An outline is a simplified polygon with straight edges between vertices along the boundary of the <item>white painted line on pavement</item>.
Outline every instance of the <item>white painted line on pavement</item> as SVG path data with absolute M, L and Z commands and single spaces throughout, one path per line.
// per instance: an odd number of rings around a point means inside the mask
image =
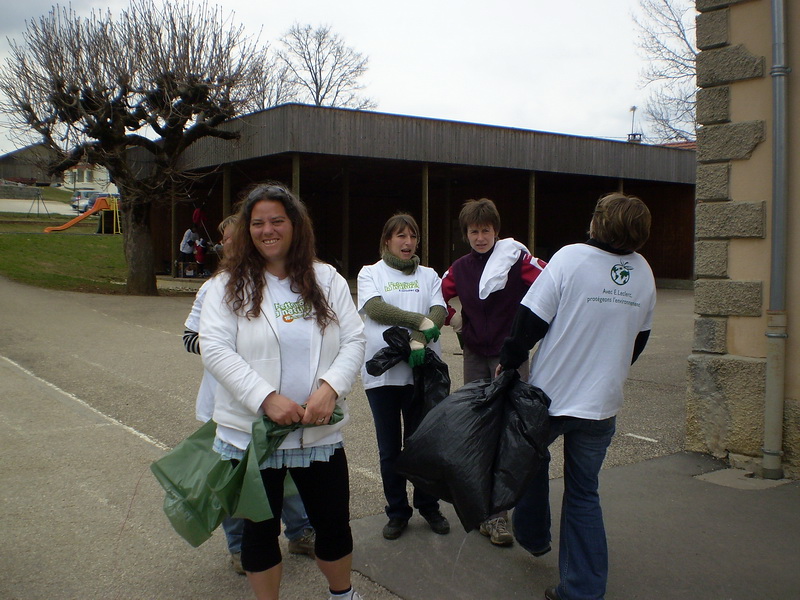
M 130 433 L 151 444 L 162 450 L 167 451 L 171 450 L 171 448 L 149 436 L 99 411 L 73 394 L 66 391 L 36 375 L 11 359 L 5 356 L 0 355 L 0 357 L 27 375 L 64 395 L 114 424 L 119 426 Z
M 90 309 L 100 315 L 114 320 L 119 323 L 142 329 L 171 336 L 183 337 L 183 329 L 177 332 L 173 330 L 171 331 L 167 331 L 143 325 L 139 323 L 129 322 L 118 318 L 97 308 Z
M 638 435 L 629 433 L 624 434 L 624 435 L 637 439 L 654 443 L 658 443 L 658 440 Z
M 349 467 L 351 471 L 354 471 L 365 477 L 374 481 L 381 481 L 380 476 L 372 470 L 363 467 L 355 466 L 350 463 Z

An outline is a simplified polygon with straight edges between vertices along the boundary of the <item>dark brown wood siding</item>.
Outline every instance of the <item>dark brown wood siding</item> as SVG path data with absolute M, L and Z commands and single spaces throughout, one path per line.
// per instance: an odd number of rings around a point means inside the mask
M 190 147 L 184 158 L 184 168 L 197 169 L 218 165 L 223 156 L 226 163 L 291 152 L 503 168 L 694 184 L 695 178 L 695 152 L 687 150 L 476 124 L 410 117 L 371 112 L 298 105 L 285 105 L 242 117 L 227 123 L 224 127 L 241 132 L 241 139 L 235 142 L 207 138 Z
M 641 196 L 654 215 L 651 239 L 643 249 L 658 279 L 692 279 L 695 153 L 691 151 L 514 129 L 350 110 L 287 105 L 237 119 L 225 126 L 241 130 L 242 138 L 236 141 L 205 140 L 188 149 L 183 167 L 203 176 L 194 179 L 189 199 L 178 207 L 178 228 L 181 234 L 187 228 L 193 206 L 206 201 L 211 236 L 222 217 L 222 165 L 229 171 L 234 200 L 253 184 L 272 179 L 292 184 L 292 160 L 300 161 L 300 193 L 314 220 L 319 257 L 339 267 L 347 277 L 355 277 L 362 265 L 378 260 L 377 245 L 384 220 L 397 211 L 406 211 L 422 221 L 423 173 L 428 171 L 429 223 L 429 265 L 441 273 L 469 248 L 461 238 L 457 217 L 466 199 L 486 197 L 496 201 L 502 220 L 501 236 L 514 238 L 528 244 L 530 183 L 534 179 L 535 215 L 535 255 L 546 260 L 563 245 L 585 240 L 594 204 L 601 195 L 618 190 Z M 153 219 L 159 252 L 164 257 L 179 240 L 164 242 L 169 236 L 169 212 L 165 212 Z M 345 181 L 349 190 L 349 212 L 342 211 Z M 344 235 L 346 221 L 350 237 Z

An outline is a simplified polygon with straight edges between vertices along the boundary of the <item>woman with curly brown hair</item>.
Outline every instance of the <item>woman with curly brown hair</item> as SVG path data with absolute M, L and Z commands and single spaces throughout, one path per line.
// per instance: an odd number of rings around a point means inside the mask
M 292 475 L 316 534 L 316 562 L 328 581 L 331 599 L 359 599 L 350 582 L 353 543 L 349 523 L 349 479 L 341 429 L 349 419 L 345 397 L 356 379 L 364 354 L 363 324 L 356 311 L 346 282 L 331 266 L 316 260 L 312 222 L 303 203 L 279 183 L 257 185 L 244 199 L 218 275 L 210 286 L 202 311 L 200 329 L 204 365 L 218 381 L 213 420 L 218 424 L 214 449 L 229 460 L 241 460 L 250 441 L 252 423 L 264 415 L 279 425 L 299 425 L 259 467 L 274 518 L 260 522 L 245 521 L 241 561 L 257 599 L 278 599 L 281 575 L 281 554 L 278 540 L 283 499 L 283 483 L 287 470 Z M 331 417 L 337 405 L 345 416 L 341 421 L 331 424 Z

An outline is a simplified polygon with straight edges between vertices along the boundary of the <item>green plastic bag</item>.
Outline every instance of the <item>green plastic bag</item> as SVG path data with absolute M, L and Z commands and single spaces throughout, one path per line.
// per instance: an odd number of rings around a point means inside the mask
M 220 455 L 213 451 L 212 447 L 216 432 L 216 424 L 210 420 L 166 455 L 151 465 L 151 470 L 165 491 L 163 509 L 175 530 L 195 548 L 208 539 L 226 516 L 219 499 L 207 491 L 207 477 L 220 462 Z
M 166 455 L 151 465 L 151 470 L 165 491 L 164 511 L 175 530 L 195 548 L 208 539 L 225 517 L 232 516 L 258 522 L 270 519 L 273 515 L 261 478 L 259 466 L 281 445 L 288 434 L 302 425 L 281 426 L 264 417 L 253 422 L 251 441 L 242 460 L 234 466 L 232 461 L 226 460 L 212 449 L 216 433 L 216 423 L 209 421 Z M 287 473 L 283 496 L 297 494 L 297 488 Z M 337 405 L 330 419 L 331 425 L 342 420 L 343 412 Z

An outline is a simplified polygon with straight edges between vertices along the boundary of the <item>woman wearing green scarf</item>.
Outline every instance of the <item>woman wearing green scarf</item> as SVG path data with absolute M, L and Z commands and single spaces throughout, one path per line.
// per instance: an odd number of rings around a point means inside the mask
M 419 227 L 411 215 L 401 213 L 393 216 L 384 225 L 379 250 L 382 260 L 362 268 L 358 277 L 358 307 L 365 320 L 365 334 L 367 339 L 366 360 L 371 359 L 375 353 L 385 347 L 383 332 L 394 325 L 409 329 L 411 336 L 411 353 L 408 364 L 402 362 L 378 376 L 371 376 L 362 367 L 362 378 L 375 423 L 383 487 L 387 503 L 385 510 L 389 521 L 383 529 L 383 537 L 390 540 L 400 537 L 413 513 L 406 493 L 406 479 L 396 471 L 395 464 L 405 441 L 420 423 L 412 417 L 413 379 L 412 367 L 423 360 L 426 345 L 437 353 L 441 353 L 437 340 L 446 315 L 445 303 L 441 291 L 441 280 L 433 269 L 419 265 L 419 258 L 415 253 L 419 239 Z M 415 488 L 413 495 L 413 505 L 426 520 L 435 534 L 449 533 L 449 524 L 440 511 L 438 499 Z

